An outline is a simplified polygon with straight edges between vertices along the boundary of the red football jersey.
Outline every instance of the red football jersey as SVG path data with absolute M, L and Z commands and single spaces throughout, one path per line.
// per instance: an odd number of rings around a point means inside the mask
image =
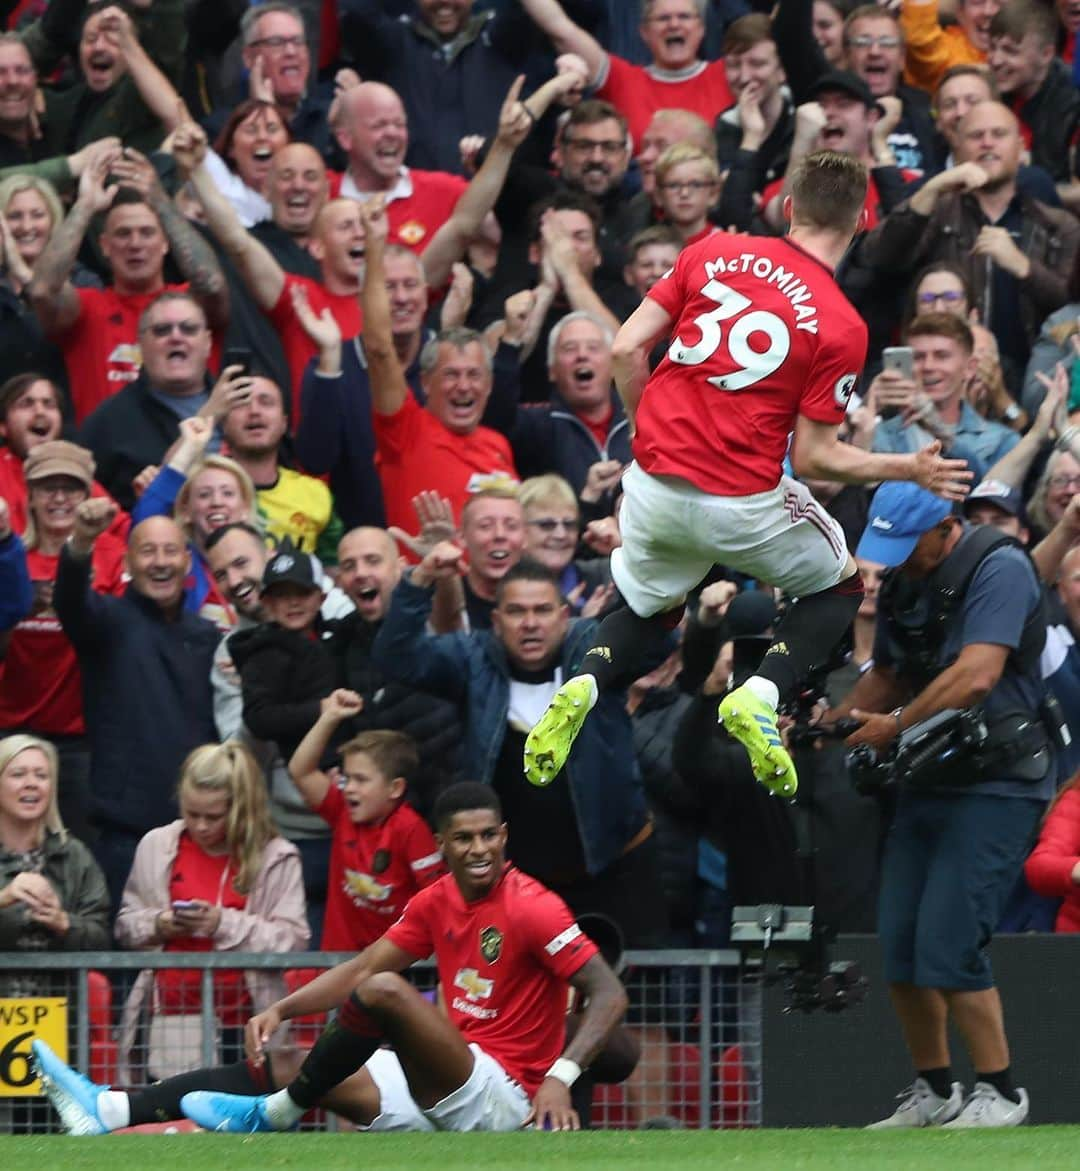
M 405 173 L 410 191 L 407 195 L 389 194 L 386 206 L 390 242 L 400 243 L 420 256 L 438 230 L 450 217 L 458 201 L 469 183 L 460 176 L 444 172 L 407 168 Z M 345 173 L 329 171 L 330 198 L 356 197 L 355 186 Z
M 448 875 L 412 898 L 400 919 L 385 933 L 390 942 L 422 960 L 434 951 L 448 1017 L 468 1042 L 478 1044 L 533 1096 L 564 1044 L 567 981 L 597 953 L 596 945 L 583 933 L 561 898 L 511 865 L 488 896 L 467 904 L 453 878 Z
M 404 909 L 411 896 L 446 873 L 443 860 L 429 827 L 410 805 L 402 803 L 380 825 L 360 825 L 352 823 L 342 789 L 332 784 L 316 812 L 333 827 L 327 900 L 321 947 L 333 951 L 361 950 L 379 938 Z
M 0 671 L 0 730 L 28 729 L 43 735 L 74 736 L 85 734 L 81 677 L 76 654 L 51 604 L 51 588 L 55 581 L 59 559 L 31 549 L 27 554 L 27 566 L 36 597 L 32 611 L 14 627 Z M 94 544 L 91 567 L 93 590 L 118 597 L 125 592 L 125 545 L 106 531 Z
M 626 118 L 637 152 L 652 116 L 660 109 L 679 109 L 692 111 L 712 125 L 718 114 L 734 104 L 734 96 L 726 77 L 726 68 L 723 60 L 700 62 L 683 72 L 671 74 L 652 66 L 638 66 L 612 54 L 605 77 L 595 91 L 595 97 L 612 102 Z
M 279 334 L 292 381 L 290 404 L 290 428 L 294 433 L 300 420 L 300 391 L 303 374 L 309 360 L 318 352 L 316 346 L 302 326 L 292 304 L 290 289 L 291 285 L 302 285 L 306 291 L 313 314 L 319 316 L 324 308 L 329 308 L 341 331 L 343 340 L 347 341 L 357 336 L 363 327 L 359 295 L 343 295 L 330 293 L 324 285 L 309 278 L 288 273 L 279 299 L 267 315 Z
M 683 250 L 675 265 L 647 294 L 672 315 L 672 343 L 646 387 L 636 418 L 635 459 L 649 474 L 676 476 L 715 496 L 746 496 L 773 489 L 779 481 L 789 435 L 799 414 L 824 424 L 839 424 L 866 357 L 868 329 L 837 286 L 828 267 L 785 238 L 735 237 L 721 232 Z

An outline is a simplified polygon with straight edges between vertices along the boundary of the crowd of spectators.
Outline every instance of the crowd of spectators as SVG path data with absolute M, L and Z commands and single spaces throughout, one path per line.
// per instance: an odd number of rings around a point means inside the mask
M 813 873 L 796 863 L 792 809 L 756 788 L 744 758 L 715 727 L 715 699 L 750 672 L 784 600 L 719 566 L 695 597 L 666 662 L 604 697 L 557 782 L 540 790 L 522 780 L 523 736 L 579 661 L 614 594 L 605 558 L 618 543 L 619 479 L 632 457 L 630 428 L 611 380 L 614 333 L 687 244 L 718 233 L 780 234 L 791 167 L 817 148 L 853 155 L 870 169 L 864 224 L 835 276 L 871 331 L 869 360 L 847 410 L 847 441 L 880 452 L 916 452 L 932 438 L 975 471 L 966 519 L 1002 528 L 1030 548 L 1052 604 L 1042 668 L 1080 745 L 1080 66 L 1073 56 L 1080 8 L 1067 0 L 776 0 L 544 0 L 327 0 L 208 6 L 171 0 L 8 3 L 0 54 L 0 932 L 2 948 L 343 949 L 365 945 L 440 867 L 424 815 L 445 783 L 467 777 L 495 786 L 508 816 L 511 857 L 583 913 L 607 915 L 630 946 L 723 945 L 733 904 L 816 902 L 834 928 L 869 931 L 885 807 L 848 789 L 835 745 L 800 766 L 818 844 Z M 1078 930 L 1080 819 L 1069 789 L 1026 868 L 1048 928 Z M 869 663 L 880 566 L 860 564 L 867 590 L 847 660 L 820 687 L 834 701 Z M 867 520 L 869 489 L 813 483 L 854 549 Z M 221 973 L 217 987 L 224 1036 L 274 991 Z M 180 980 L 140 983 L 128 1012 L 190 1013 Z M 646 1006 L 635 1006 L 643 1039 L 664 1045 Z

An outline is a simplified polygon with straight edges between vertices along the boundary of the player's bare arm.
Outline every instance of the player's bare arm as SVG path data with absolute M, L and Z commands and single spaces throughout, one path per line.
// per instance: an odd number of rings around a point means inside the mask
M 588 1067 L 600 1052 L 624 1016 L 628 1002 L 626 992 L 615 974 L 601 956 L 595 954 L 569 981 L 585 1000 L 585 1006 L 577 1030 L 537 1091 L 529 1119 L 538 1126 L 556 1130 L 580 1128 L 579 1118 L 570 1103 L 570 1088 L 575 1072 Z
M 281 1023 L 300 1016 L 325 1012 L 340 1007 L 356 987 L 378 972 L 402 972 L 419 959 L 382 937 L 355 957 L 328 970 L 315 979 L 250 1019 L 245 1028 L 245 1053 L 250 1060 L 259 1063 L 265 1058 L 265 1048 Z
M 613 344 L 613 376 L 633 434 L 636 412 L 649 377 L 648 355 L 655 344 L 669 330 L 672 319 L 669 312 L 649 297 L 645 297 L 639 306 L 619 329 Z
M 942 458 L 940 441 L 935 441 L 914 454 L 892 454 L 867 452 L 838 440 L 838 426 L 822 423 L 799 414 L 796 423 L 790 459 L 796 474 L 804 478 L 822 479 L 854 484 L 898 480 L 912 481 L 946 499 L 961 500 L 967 495 L 973 475 L 964 460 Z

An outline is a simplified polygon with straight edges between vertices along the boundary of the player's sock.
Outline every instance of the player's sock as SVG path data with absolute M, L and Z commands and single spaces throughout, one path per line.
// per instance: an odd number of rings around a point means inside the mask
M 745 685 L 751 692 L 775 711 L 779 705 L 779 688 L 771 680 L 755 675 L 746 680 Z
M 326 1027 L 305 1059 L 298 1074 L 287 1090 L 288 1097 L 300 1110 L 295 1119 L 280 1119 L 291 1123 L 313 1107 L 334 1088 L 362 1067 L 380 1045 L 383 1029 L 353 992 L 339 1010 L 336 1019 Z M 278 1122 L 279 1116 L 273 1115 L 273 1121 Z
M 577 674 L 592 674 L 600 691 L 612 685 L 616 679 L 631 680 L 640 676 L 650 661 L 656 662 L 664 657 L 671 631 L 679 625 L 685 609 L 684 605 L 644 619 L 625 606 L 616 609 L 602 620 L 597 631 L 594 647 L 589 650 L 583 659 Z
M 975 1081 L 989 1083 L 1003 1096 L 1015 1104 L 1019 1103 L 1021 1098 L 1013 1083 L 1011 1075 L 1011 1066 L 1007 1066 L 1002 1070 L 994 1073 L 976 1072 Z
M 861 577 L 857 572 L 830 588 L 798 599 L 789 609 L 777 627 L 774 639 L 756 673 L 757 677 L 775 683 L 781 699 L 788 697 L 800 682 L 808 677 L 814 669 L 827 663 L 832 652 L 853 620 L 863 599 L 864 591 Z
M 927 1069 L 917 1070 L 918 1076 L 925 1080 L 933 1092 L 940 1098 L 948 1099 L 952 1092 L 952 1074 L 950 1066 Z
M 178 1075 L 129 1094 L 110 1091 L 99 1098 L 98 1107 L 104 1121 L 111 1128 L 182 1119 L 184 1115 L 180 1107 L 180 1099 L 187 1093 L 198 1090 L 209 1090 L 244 1095 L 260 1095 L 274 1089 L 268 1061 L 257 1067 L 243 1061 L 220 1067 L 212 1067 Z M 126 1110 L 128 1116 L 126 1121 L 114 1122 L 114 1118 L 122 1117 Z M 123 1098 L 124 1103 L 112 1100 Z

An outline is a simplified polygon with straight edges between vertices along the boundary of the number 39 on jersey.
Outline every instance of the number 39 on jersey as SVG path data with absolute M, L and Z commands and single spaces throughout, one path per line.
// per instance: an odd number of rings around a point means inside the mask
M 751 299 L 713 277 L 701 288 L 701 295 L 716 304 L 714 308 L 697 316 L 693 323 L 700 333 L 700 339 L 692 345 L 677 336 L 669 347 L 668 356 L 671 361 L 685 366 L 699 366 L 725 347 L 727 362 L 721 354 L 719 366 L 730 365 L 730 371 L 707 377 L 709 383 L 724 391 L 738 391 L 754 385 L 778 370 L 790 353 L 791 337 L 787 324 L 775 313 L 753 308 Z

